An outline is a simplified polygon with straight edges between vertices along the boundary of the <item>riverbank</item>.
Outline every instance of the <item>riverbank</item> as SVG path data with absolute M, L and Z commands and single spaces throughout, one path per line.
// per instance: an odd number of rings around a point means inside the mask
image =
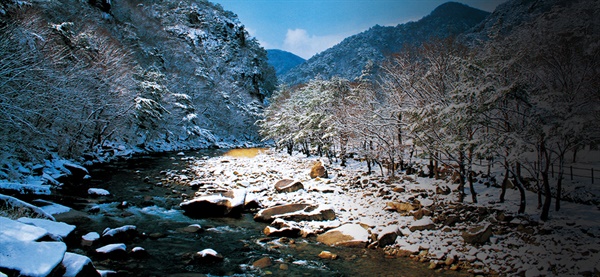
M 103 164 L 118 160 L 126 160 L 135 156 L 166 153 L 176 151 L 191 151 L 201 149 L 224 149 L 245 148 L 266 147 L 265 143 L 255 140 L 241 141 L 235 138 L 220 138 L 213 135 L 209 139 L 199 140 L 189 144 L 163 143 L 156 142 L 149 144 L 142 148 L 126 144 L 113 142 L 107 142 L 101 147 L 97 148 L 93 151 L 85 154 L 77 159 L 69 159 L 62 157 L 55 153 L 48 153 L 46 159 L 38 162 L 30 161 L 26 162 L 17 160 L 9 155 L 0 162 L 0 192 L 23 194 L 48 195 L 52 193 L 52 190 L 62 189 L 64 185 L 72 185 L 79 186 L 86 183 L 89 176 L 86 167 L 92 167 L 96 165 Z
M 539 220 L 539 212 L 534 206 L 536 194 L 528 194 L 528 208 L 525 214 L 516 215 L 518 194 L 515 189 L 509 189 L 506 203 L 496 203 L 500 188 L 486 185 L 484 180 L 475 184 L 480 203 L 470 204 L 468 194 L 465 203 L 456 203 L 456 186 L 445 181 L 403 174 L 392 180 L 375 173 L 367 175 L 367 164 L 351 159 L 345 168 L 322 158 L 328 177 L 310 178 L 310 170 L 319 157 L 292 156 L 269 149 L 261 151 L 254 149 L 247 153 L 206 155 L 200 152 L 182 152 L 164 157 L 156 166 L 147 164 L 149 160 L 120 162 L 110 166 L 121 173 L 95 181 L 94 186 L 108 190 L 109 196 L 93 196 L 89 199 L 77 198 L 76 208 L 88 216 L 87 224 L 77 223 L 74 234 L 81 237 L 89 232 L 101 232 L 106 228 L 116 229 L 129 224 L 137 225 L 140 234 L 127 242 L 127 248 L 144 247 L 150 255 L 149 262 L 170 260 L 170 272 L 208 272 L 205 265 L 186 265 L 186 257 L 208 246 L 223 254 L 227 270 L 218 265 L 211 274 L 224 275 L 229 272 L 257 275 L 289 276 L 293 270 L 340 276 L 334 268 L 348 268 L 342 272 L 362 273 L 369 272 L 376 275 L 428 276 L 424 272 L 406 274 L 394 261 L 416 260 L 432 276 L 455 273 L 455 275 L 594 276 L 599 273 L 600 214 L 596 206 L 564 203 L 561 212 L 553 212 L 551 220 L 544 222 Z M 191 219 L 182 214 L 179 203 L 215 194 L 228 195 L 230 191 L 243 192 L 245 203 L 252 203 L 240 218 L 222 219 Z M 336 217 L 309 220 L 298 215 L 283 217 L 266 224 L 250 224 L 247 219 L 271 207 L 281 207 L 287 204 L 301 204 L 316 208 L 308 212 L 331 210 Z M 140 268 L 142 261 L 131 258 L 113 261 L 91 255 L 96 268 L 129 272 L 151 269 L 146 265 Z M 323 238 L 333 230 L 350 231 L 351 243 L 341 243 L 334 247 L 325 246 L 334 243 Z M 209 226 L 204 234 L 182 233 L 178 230 L 195 224 Z M 275 184 L 282 180 L 291 180 L 302 184 L 292 189 L 278 190 Z M 253 264 L 263 258 L 269 258 L 271 264 L 264 267 Z M 139 170 L 138 165 L 153 166 L 149 171 Z M 287 227 L 298 232 L 277 233 Z M 77 245 L 76 252 L 90 248 Z M 175 254 L 166 251 L 172 248 L 178 249 Z M 318 257 L 321 250 L 331 252 Z M 317 241 L 324 245 L 313 248 Z M 358 248 L 350 248 L 341 245 L 351 245 Z
M 527 192 L 528 208 L 524 214 L 517 214 L 519 197 L 517 189 L 508 189 L 505 203 L 498 203 L 499 188 L 491 186 L 481 179 L 475 186 L 479 203 L 457 203 L 456 185 L 442 180 L 436 180 L 415 175 L 401 175 L 394 181 L 376 175 L 366 175 L 366 164 L 352 160 L 344 167 L 323 160 L 328 171 L 329 178 L 310 179 L 309 174 L 311 166 L 318 158 L 297 154 L 291 157 L 282 153 L 268 151 L 251 158 L 219 157 L 195 162 L 191 168 L 194 178 L 213 184 L 213 189 L 200 189 L 202 195 L 212 190 L 245 189 L 265 207 L 291 203 L 303 203 L 328 206 L 334 210 L 337 219 L 323 222 L 299 222 L 305 233 L 317 235 L 329 229 L 347 224 L 361 224 L 374 237 L 393 232 L 398 236 L 390 245 L 383 247 L 388 258 L 401 258 L 406 257 L 428 263 L 432 269 L 460 270 L 476 274 L 500 275 L 555 276 L 575 275 L 592 276 L 600 273 L 600 212 L 596 206 L 570 203 L 564 203 L 561 211 L 552 213 L 552 218 L 546 222 L 539 220 L 539 212 L 534 205 L 536 194 Z M 288 193 L 277 193 L 272 186 L 281 179 L 299 180 L 303 185 L 303 189 Z

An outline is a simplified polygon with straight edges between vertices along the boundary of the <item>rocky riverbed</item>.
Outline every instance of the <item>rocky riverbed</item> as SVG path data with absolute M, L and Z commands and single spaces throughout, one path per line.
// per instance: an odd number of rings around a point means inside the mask
M 291 156 L 271 150 L 257 152 L 248 154 L 244 152 L 213 157 L 180 153 L 169 158 L 174 166 L 154 174 L 132 170 L 129 174 L 141 183 L 131 187 L 104 187 L 93 190 L 95 201 L 76 204 L 95 224 L 78 223 L 75 234 L 84 246 L 77 247 L 78 254 L 91 256 L 94 264 L 104 274 L 126 274 L 152 267 L 139 262 L 158 257 L 175 265 L 179 272 L 197 272 L 215 275 L 317 275 L 340 276 L 372 273 L 379 276 L 461 275 L 496 275 L 557 276 L 572 275 L 595 276 L 600 272 L 600 213 L 595 206 L 568 203 L 547 222 L 539 221 L 538 212 L 533 206 L 535 194 L 530 195 L 529 208 L 525 214 L 516 214 L 518 197 L 516 190 L 509 190 L 506 203 L 496 203 L 499 189 L 480 180 L 475 187 L 479 197 L 479 204 L 456 202 L 456 185 L 441 180 L 419 177 L 419 173 L 391 178 L 366 173 L 366 164 L 353 160 L 345 167 L 315 157 Z M 160 255 L 157 244 L 177 249 L 176 254 Z M 398 263 L 407 261 L 419 265 L 409 273 Z M 98 221 L 111 228 L 99 230 Z M 118 195 L 131 195 L 126 203 Z M 240 232 L 247 237 L 235 239 Z M 185 248 L 194 243 L 194 251 Z

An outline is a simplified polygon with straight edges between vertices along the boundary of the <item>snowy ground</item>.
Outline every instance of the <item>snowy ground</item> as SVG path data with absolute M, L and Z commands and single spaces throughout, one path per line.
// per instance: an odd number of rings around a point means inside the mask
M 516 215 L 519 197 L 516 189 L 508 190 L 506 203 L 498 203 L 500 189 L 479 183 L 475 187 L 480 203 L 471 205 L 469 194 L 463 204 L 456 203 L 456 192 L 446 195 L 435 190 L 446 186 L 455 190 L 457 185 L 434 179 L 403 175 L 393 182 L 386 180 L 375 173 L 370 176 L 366 175 L 366 164 L 356 161 L 350 161 L 347 167 L 342 168 L 337 164 L 327 164 L 327 160 L 322 160 L 329 171 L 329 178 L 319 179 L 309 179 L 310 166 L 319 158 L 299 155 L 291 156 L 269 150 L 253 158 L 225 156 L 195 161 L 189 172 L 183 172 L 195 180 L 191 183 L 202 183 L 197 195 L 232 189 L 245 189 L 265 207 L 289 203 L 304 203 L 324 205 L 333 208 L 337 216 L 336 220 L 323 222 L 299 222 L 302 226 L 316 234 L 347 223 L 357 223 L 367 227 L 374 236 L 393 230 L 399 234 L 393 245 L 384 247 L 388 256 L 405 256 L 432 264 L 432 268 L 444 267 L 484 274 L 539 276 L 599 275 L 600 271 L 600 212 L 597 206 L 564 202 L 559 212 L 551 211 L 551 220 L 544 222 L 539 220 L 540 211 L 536 209 L 536 194 L 528 193 L 526 214 Z M 482 244 L 467 243 L 463 238 L 463 233 L 474 227 L 490 225 L 493 235 Z M 292 179 L 302 181 L 304 189 L 289 193 L 276 193 L 273 188 L 274 184 L 281 179 Z M 403 213 L 389 210 L 389 202 L 416 204 L 420 209 Z

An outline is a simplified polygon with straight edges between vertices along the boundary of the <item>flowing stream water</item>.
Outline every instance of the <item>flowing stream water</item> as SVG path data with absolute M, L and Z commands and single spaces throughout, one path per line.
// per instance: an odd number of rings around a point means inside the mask
M 91 187 L 107 189 L 112 194 L 107 197 L 61 197 L 63 204 L 88 213 L 91 220 L 77 225 L 77 235 L 93 232 L 101 233 L 106 228 L 115 228 L 126 225 L 135 225 L 141 236 L 127 243 L 127 250 L 137 246 L 143 247 L 149 253 L 145 258 L 101 259 L 90 254 L 91 249 L 74 248 L 69 250 L 89 255 L 97 268 L 115 270 L 122 276 L 261 276 L 268 275 L 285 276 L 465 276 L 465 273 L 427 269 L 428 264 L 419 263 L 406 258 L 386 258 L 381 249 L 333 248 L 317 243 L 314 237 L 288 239 L 268 238 L 261 232 L 267 225 L 253 220 L 253 214 L 245 213 L 239 218 L 213 218 L 197 219 L 186 217 L 178 207 L 182 194 L 193 195 L 194 191 L 189 187 L 165 182 L 165 172 L 187 173 L 188 162 L 195 159 L 204 159 L 224 154 L 226 150 L 201 150 L 186 153 L 185 157 L 172 153 L 140 156 L 125 160 L 94 166 L 90 171 L 92 178 Z M 223 261 L 203 264 L 189 263 L 192 254 L 207 248 L 214 249 L 224 257 Z M 252 263 L 266 256 L 271 257 L 272 265 L 261 269 L 251 267 Z M 197 233 L 188 233 L 180 230 L 191 224 L 199 224 L 205 231 Z M 324 250 L 337 254 L 339 258 L 332 260 L 321 259 L 317 255 Z M 121 206 L 125 200 L 128 206 Z

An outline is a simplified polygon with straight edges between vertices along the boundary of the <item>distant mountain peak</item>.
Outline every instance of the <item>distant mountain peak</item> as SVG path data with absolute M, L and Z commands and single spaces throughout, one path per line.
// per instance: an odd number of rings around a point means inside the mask
M 367 63 L 378 63 L 384 60 L 387 56 L 401 51 L 407 45 L 417 45 L 435 38 L 444 38 L 461 34 L 482 22 L 490 13 L 455 2 L 448 2 L 439 6 L 428 15 L 417 21 L 400 24 L 394 27 L 376 25 L 364 32 L 348 37 L 338 44 L 312 57 L 307 61 L 293 68 L 283 75 L 278 76 L 281 82 L 293 85 L 307 82 L 320 74 L 324 79 L 336 76 L 352 80 L 359 76 Z
M 268 62 L 275 70 L 278 77 L 288 72 L 289 70 L 302 63 L 306 60 L 292 53 L 283 50 L 275 49 L 268 49 L 267 52 Z
M 464 4 L 456 2 L 447 2 L 442 4 L 436 8 L 427 16 L 421 20 L 426 20 L 432 18 L 455 19 L 455 18 L 481 21 L 491 13 L 478 9 L 474 8 Z
M 433 10 L 430 14 L 432 16 L 447 16 L 455 12 L 460 12 L 470 10 L 479 10 L 466 5 L 461 3 L 455 2 L 447 2 L 440 5 Z

